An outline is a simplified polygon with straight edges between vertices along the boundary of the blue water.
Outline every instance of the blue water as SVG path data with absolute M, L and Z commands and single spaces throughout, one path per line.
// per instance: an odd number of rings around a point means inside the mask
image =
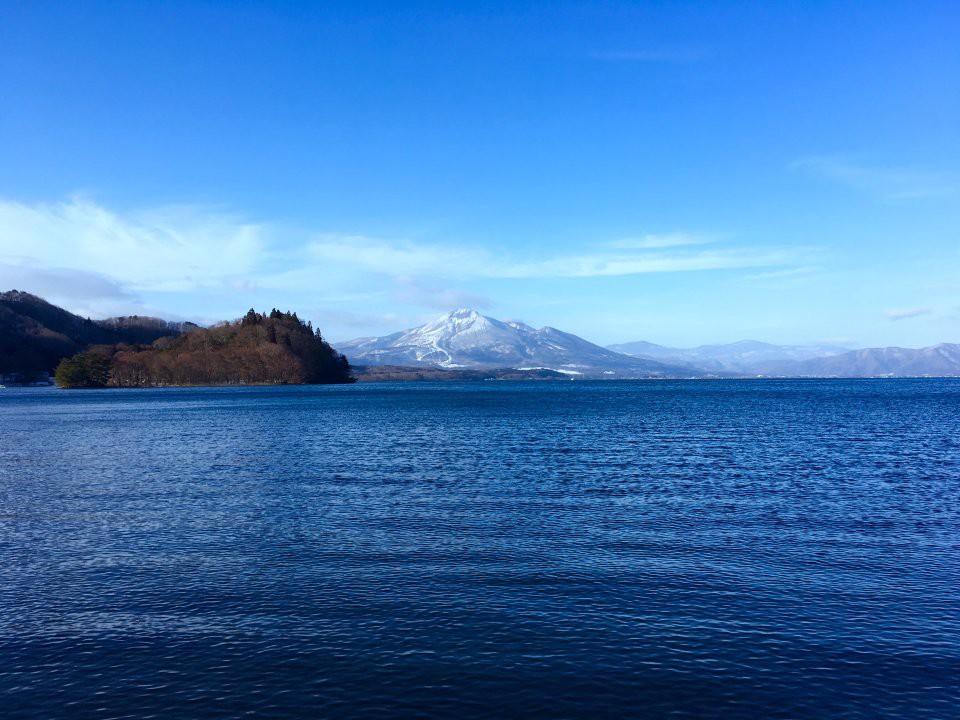
M 0 390 L 0 717 L 17 718 L 457 717 L 960 718 L 960 380 L 805 381 L 387 384 L 331 387 L 69 391 Z

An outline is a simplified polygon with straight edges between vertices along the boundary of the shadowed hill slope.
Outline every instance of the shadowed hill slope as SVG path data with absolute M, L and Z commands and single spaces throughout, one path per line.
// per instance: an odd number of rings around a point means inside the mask
M 137 343 L 150 343 L 162 337 L 178 335 L 197 327 L 191 323 L 174 323 L 151 317 L 129 316 L 96 321 L 73 314 L 29 293 L 14 290 L 0 293 L 0 373 L 35 373 L 52 372 L 62 359 L 96 344 Z

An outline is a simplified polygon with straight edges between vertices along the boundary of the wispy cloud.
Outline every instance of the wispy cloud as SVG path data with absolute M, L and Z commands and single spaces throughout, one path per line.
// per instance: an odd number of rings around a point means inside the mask
M 30 262 L 15 264 L 0 261 L 0 290 L 17 289 L 32 292 L 60 305 L 68 305 L 80 314 L 87 316 L 122 314 L 138 303 L 136 296 L 124 287 L 120 281 L 99 273 L 60 267 L 38 267 Z
M 358 331 L 367 331 L 371 328 L 382 328 L 387 332 L 393 332 L 400 328 L 408 328 L 413 327 L 423 322 L 423 316 L 397 313 L 365 313 L 339 307 L 317 307 L 312 310 L 312 315 L 322 321 L 324 327 L 333 326 L 343 332 L 356 333 Z M 335 343 L 355 339 L 354 333 L 349 337 L 328 337 Z
M 401 239 L 385 239 L 356 235 L 322 234 L 306 244 L 304 254 L 307 259 L 316 262 L 356 268 L 392 276 L 439 275 L 449 277 L 465 277 L 488 274 L 491 258 L 485 251 L 439 244 L 422 243 Z
M 234 285 L 266 262 L 269 255 L 262 226 L 207 208 L 188 206 L 177 206 L 123 214 L 112 212 L 88 199 L 77 197 L 67 202 L 33 205 L 0 200 L 0 261 L 12 264 L 39 267 L 51 264 L 67 265 L 74 271 L 99 274 L 121 282 L 127 291 L 182 291 L 194 289 L 203 284 Z
M 774 266 L 786 264 L 795 259 L 795 252 L 788 249 L 752 249 L 728 248 L 705 251 L 669 252 L 624 252 L 620 253 L 598 252 L 577 255 L 561 256 L 545 260 L 514 264 L 503 268 L 501 276 L 514 278 L 559 277 L 575 278 L 621 276 L 655 273 L 673 273 Z
M 932 309 L 928 308 L 896 308 L 892 309 L 888 309 L 884 311 L 884 316 L 893 321 L 898 321 L 928 315 L 932 313 Z
M 789 278 L 808 275 L 815 272 L 820 269 L 815 266 L 801 266 L 799 267 L 793 267 L 750 274 L 744 279 L 759 280 L 767 280 Z
M 656 249 L 706 244 L 716 242 L 718 237 L 695 235 L 684 233 L 673 233 L 660 235 L 650 234 L 634 238 L 627 238 L 611 241 L 603 244 L 607 247 L 621 249 Z
M 163 305 L 156 295 L 229 299 L 229 303 L 256 301 L 255 294 L 275 303 L 289 297 L 313 307 L 350 304 L 370 308 L 388 303 L 435 309 L 464 305 L 489 307 L 491 298 L 463 287 L 492 279 L 507 280 L 613 277 L 656 273 L 698 272 L 750 268 L 779 271 L 801 263 L 807 251 L 801 248 L 742 246 L 725 237 L 678 232 L 587 242 L 562 250 L 518 254 L 487 247 L 296 230 L 278 223 L 253 222 L 215 208 L 184 206 L 133 212 L 112 211 L 87 198 L 77 197 L 64 202 L 29 205 L 0 199 L 0 287 L 24 289 L 42 293 L 72 309 L 101 309 L 102 314 L 144 311 L 146 296 Z M 191 302 L 203 312 L 217 312 L 202 302 Z
M 419 278 L 406 276 L 399 276 L 394 279 L 395 285 L 395 297 L 399 302 L 408 303 L 440 310 L 447 310 L 458 307 L 469 307 L 479 309 L 486 309 L 494 305 L 492 299 L 484 295 L 451 288 L 440 288 Z
M 854 163 L 830 156 L 812 156 L 796 160 L 788 165 L 791 170 L 803 171 L 835 181 L 857 190 L 870 193 L 891 200 L 899 200 L 954 197 L 960 195 L 960 178 L 956 174 L 939 172 L 911 167 L 873 167 Z
M 736 287 L 748 282 L 752 287 L 766 291 L 790 291 L 821 282 L 824 276 L 822 265 L 800 265 L 792 264 L 783 267 L 771 269 L 762 269 L 739 276 L 732 282 Z M 823 249 L 811 249 L 806 259 L 813 260 L 822 258 Z
M 673 246 L 697 244 L 678 235 L 634 243 L 602 243 L 580 252 L 533 259 L 519 259 L 478 249 L 460 248 L 350 236 L 327 236 L 310 244 L 308 253 L 317 261 L 361 268 L 369 272 L 391 275 L 419 275 L 461 278 L 475 277 L 496 278 L 551 278 L 592 277 L 778 266 L 793 262 L 798 250 L 787 248 L 719 248 L 707 250 L 677 249 Z

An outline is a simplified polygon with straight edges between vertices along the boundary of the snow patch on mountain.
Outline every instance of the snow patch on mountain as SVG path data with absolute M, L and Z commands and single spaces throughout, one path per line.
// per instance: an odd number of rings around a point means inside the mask
M 544 368 L 570 375 L 590 375 L 610 371 L 624 377 L 675 376 L 688 371 L 658 361 L 633 358 L 601 347 L 576 336 L 550 327 L 536 329 L 518 321 L 502 321 L 485 316 L 472 309 L 462 308 L 447 313 L 419 327 L 382 337 L 363 338 L 337 344 L 337 349 L 346 354 L 354 364 L 431 366 L 446 368 L 465 367 Z

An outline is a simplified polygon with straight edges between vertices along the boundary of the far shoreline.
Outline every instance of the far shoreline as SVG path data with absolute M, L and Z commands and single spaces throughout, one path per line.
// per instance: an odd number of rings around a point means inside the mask
M 859 376 L 851 377 L 829 376 L 682 377 L 614 378 L 564 376 L 555 378 L 493 377 L 467 377 L 357 378 L 356 382 L 348 383 L 239 383 L 146 385 L 140 386 L 62 387 L 55 385 L 31 385 L 9 384 L 0 389 L 12 390 L 93 391 L 101 390 L 120 391 L 177 390 L 219 388 L 237 389 L 250 388 L 284 388 L 387 385 L 421 384 L 476 384 L 486 382 L 521 384 L 602 384 L 668 382 L 682 383 L 693 382 L 750 382 L 765 383 L 769 382 L 878 381 L 959 380 L 960 376 L 953 375 L 937 376 Z

